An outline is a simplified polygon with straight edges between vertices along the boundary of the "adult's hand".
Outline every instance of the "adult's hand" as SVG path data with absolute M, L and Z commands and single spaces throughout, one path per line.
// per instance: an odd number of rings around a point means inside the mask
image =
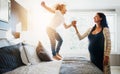
M 45 2 L 43 0 L 41 3 L 41 6 L 45 6 Z
M 74 20 L 73 22 L 72 20 L 72 26 L 75 27 L 76 27 L 76 22 L 78 22 Z
M 103 63 L 104 65 L 108 65 L 109 57 L 110 56 L 105 56 L 104 59 Z

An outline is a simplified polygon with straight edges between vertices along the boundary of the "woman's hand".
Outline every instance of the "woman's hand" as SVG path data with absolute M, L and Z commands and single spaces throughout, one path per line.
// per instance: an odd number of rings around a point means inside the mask
M 108 65 L 109 57 L 110 56 L 105 56 L 104 59 L 103 63 L 104 65 Z
M 43 0 L 41 3 L 41 6 L 45 7 L 43 6 L 45 6 L 45 2 Z

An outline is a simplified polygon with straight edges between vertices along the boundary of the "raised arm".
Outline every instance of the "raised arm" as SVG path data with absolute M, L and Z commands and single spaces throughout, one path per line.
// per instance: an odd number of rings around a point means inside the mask
M 80 34 L 77 28 L 76 24 L 73 25 L 73 26 L 75 29 L 77 35 L 79 39 L 80 40 L 84 39 L 87 35 L 88 37 L 89 32 L 90 34 L 91 28 L 90 28 L 82 35 Z
M 71 27 L 72 25 L 76 24 L 76 21 L 72 21 L 71 24 L 67 25 L 66 24 L 65 22 L 64 25 L 65 29 L 67 29 Z
M 55 13 L 55 10 L 52 9 L 46 5 L 44 1 L 42 1 L 41 4 L 42 8 L 43 7 L 48 11 L 52 13 Z

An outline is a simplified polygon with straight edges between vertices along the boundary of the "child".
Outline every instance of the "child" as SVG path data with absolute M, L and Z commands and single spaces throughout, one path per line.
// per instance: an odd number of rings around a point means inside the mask
M 53 58 L 56 60 L 61 60 L 62 58 L 60 54 L 59 55 L 60 48 L 62 44 L 63 41 L 61 37 L 57 31 L 56 32 L 57 27 L 59 27 L 62 23 L 64 25 L 65 29 L 66 29 L 72 26 L 72 21 L 70 25 L 66 25 L 64 20 L 64 16 L 62 16 L 66 13 L 67 9 L 66 11 L 66 6 L 63 4 L 57 4 L 55 8 L 55 10 L 49 7 L 44 3 L 46 2 L 41 2 L 41 6 L 43 7 L 50 12 L 54 14 L 53 18 L 51 22 L 47 28 L 47 33 L 50 40 L 52 52 Z M 57 48 L 56 45 L 56 39 L 58 41 Z

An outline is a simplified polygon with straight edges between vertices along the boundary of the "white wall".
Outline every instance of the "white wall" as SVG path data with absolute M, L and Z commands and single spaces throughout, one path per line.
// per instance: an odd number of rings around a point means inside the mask
M 111 9 L 115 9 L 117 14 L 117 32 L 116 30 L 117 34 L 117 39 L 116 37 L 117 41 L 117 46 L 116 44 L 117 48 L 118 50 L 119 48 L 119 52 L 118 52 L 120 55 L 120 44 L 119 46 L 120 42 L 120 39 L 119 41 L 120 35 L 119 36 L 120 32 L 120 29 L 119 31 L 120 25 L 120 0 L 34 0 L 35 1 L 31 0 L 27 1 L 28 0 L 15 0 L 17 1 L 21 4 L 26 8 L 28 9 L 28 10 L 33 8 L 35 5 L 36 4 L 39 4 L 39 5 L 36 5 L 37 6 L 38 6 L 38 9 L 40 5 L 40 3 L 41 1 L 45 1 L 48 6 L 50 6 L 56 3 L 60 3 L 58 2 L 63 3 L 65 3 L 67 6 L 68 10 L 84 10 L 84 9 L 86 10 L 89 9 L 87 10 L 94 9 L 92 10 L 96 9 L 94 10 L 99 9 L 106 9 L 104 10 Z
M 30 1 L 26 0 L 15 0 L 24 6 L 25 7 L 29 9 L 29 7 L 33 6 L 29 4 L 33 4 L 34 6 L 34 3 L 39 3 L 39 5 L 41 1 L 45 1 L 47 3 L 45 4 L 52 5 L 56 3 L 65 3 L 67 5 L 68 9 L 109 9 L 117 7 L 120 7 L 120 0 L 28 0 Z
M 117 48 L 119 51 L 119 55 L 120 53 L 120 8 L 116 8 L 117 16 Z

